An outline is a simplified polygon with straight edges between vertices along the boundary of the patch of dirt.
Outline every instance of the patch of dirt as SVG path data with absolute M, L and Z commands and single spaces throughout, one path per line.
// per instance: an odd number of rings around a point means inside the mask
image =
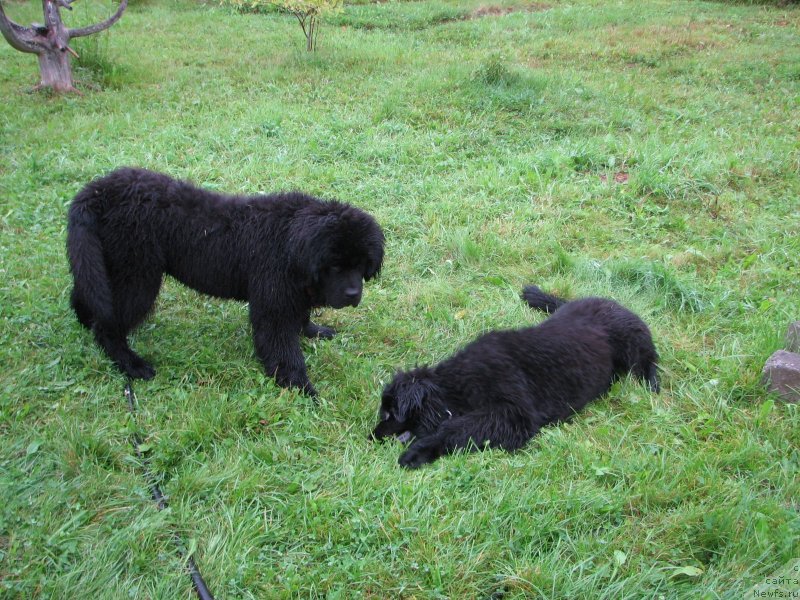
M 516 12 L 542 12 L 551 8 L 551 5 L 539 2 L 534 2 L 522 6 L 510 7 L 504 7 L 493 5 L 486 5 L 480 6 L 471 12 L 467 19 L 474 19 L 493 16 L 501 16 Z
M 485 6 L 481 6 L 474 10 L 473 11 L 470 16 L 473 18 L 478 18 L 488 16 L 496 16 L 508 14 L 514 11 L 516 8 L 511 7 Z
M 684 26 L 652 26 L 627 29 L 617 26 L 611 26 L 607 28 L 608 35 L 607 45 L 613 48 L 619 47 L 630 51 L 642 45 L 654 51 L 672 54 L 680 54 L 720 47 L 722 43 L 716 33 L 708 29 L 700 30 L 690 25 Z

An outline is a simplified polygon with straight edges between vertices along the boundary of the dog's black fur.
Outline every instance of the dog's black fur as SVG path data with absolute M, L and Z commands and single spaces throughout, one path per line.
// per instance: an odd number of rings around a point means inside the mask
M 73 200 L 68 215 L 67 250 L 74 281 L 71 302 L 79 321 L 93 332 L 96 340 L 122 372 L 131 377 L 149 379 L 155 375 L 154 368 L 129 348 L 126 335 L 148 315 L 154 304 L 165 273 L 194 289 L 216 297 L 248 301 L 255 349 L 268 374 L 274 376 L 279 385 L 297 387 L 312 395 L 316 392 L 308 378 L 299 340 L 300 334 L 330 338 L 335 332 L 310 321 L 311 308 L 325 306 L 336 308 L 360 304 L 363 282 L 377 276 L 383 260 L 384 233 L 372 216 L 355 207 L 335 201 L 323 201 L 299 192 L 244 196 L 234 196 L 207 191 L 157 172 L 123 167 L 88 184 Z
M 376 440 L 396 435 L 401 441 L 416 438 L 398 460 L 403 467 L 415 468 L 461 448 L 479 448 L 487 445 L 511 451 L 521 448 L 544 426 L 566 419 L 606 392 L 617 377 L 630 373 L 647 383 L 652 391 L 658 392 L 657 355 L 648 327 L 638 316 L 612 300 L 600 298 L 586 298 L 568 302 L 545 293 L 534 285 L 524 289 L 523 296 L 530 306 L 554 314 L 537 326 L 516 330 L 490 332 L 474 341 L 450 358 L 432 367 L 425 366 L 398 373 L 383 391 L 378 425 L 371 434 Z

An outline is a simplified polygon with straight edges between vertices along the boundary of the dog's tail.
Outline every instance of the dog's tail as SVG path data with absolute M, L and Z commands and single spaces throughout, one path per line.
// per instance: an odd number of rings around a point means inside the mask
M 90 205 L 97 191 L 88 185 L 74 199 L 69 209 L 67 231 L 67 252 L 74 283 L 72 294 L 72 305 L 81 323 L 89 329 L 94 322 L 113 323 L 113 298 L 103 252 L 102 242 L 97 231 L 97 218 Z
M 530 307 L 539 310 L 549 313 L 553 313 L 559 308 L 568 302 L 568 301 L 544 292 L 538 286 L 533 285 L 523 288 L 522 297 Z

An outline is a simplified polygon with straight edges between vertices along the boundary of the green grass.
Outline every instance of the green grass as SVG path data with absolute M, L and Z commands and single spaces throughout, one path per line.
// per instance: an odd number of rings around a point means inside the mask
M 209 4 L 137 0 L 110 32 L 78 49 L 86 62 L 76 72 L 85 95 L 60 98 L 28 91 L 37 81 L 36 59 L 0 45 L 0 596 L 10 598 L 190 598 L 192 589 L 173 548 L 170 527 L 181 532 L 217 598 L 664 598 L 740 598 L 800 553 L 800 416 L 796 407 L 774 402 L 759 385 L 760 369 L 800 310 L 800 144 L 799 8 L 691 1 L 557 1 L 499 16 L 474 17 L 489 6 L 526 8 L 520 0 L 359 3 L 322 26 L 317 54 L 308 55 L 297 22 L 279 14 L 247 15 Z M 120 165 L 140 165 L 231 193 L 294 188 L 355 203 L 376 215 L 388 235 L 385 268 L 357 309 L 324 310 L 318 320 L 341 331 L 332 342 L 304 342 L 310 376 L 321 394 L 319 406 L 265 379 L 252 351 L 246 306 L 209 299 L 168 281 L 153 316 L 131 341 L 159 370 L 154 381 L 137 385 L 150 459 L 172 507 L 157 513 L 132 450 L 121 379 L 67 307 L 70 279 L 64 252 L 66 206 L 86 181 Z M 549 429 L 515 455 L 495 451 L 447 458 L 414 473 L 398 468 L 399 444 L 372 445 L 366 439 L 376 417 L 380 390 L 396 369 L 439 360 L 489 328 L 522 326 L 542 319 L 522 306 L 517 293 L 529 282 L 566 295 L 609 295 L 636 310 L 651 326 L 663 362 L 663 393 L 654 396 L 632 381 L 622 381 L 571 423 Z M 37 4 L 7 1 L 3 8 L 18 22 L 42 21 Z M 114 8 L 111 2 L 75 11 L 70 24 L 88 23 Z

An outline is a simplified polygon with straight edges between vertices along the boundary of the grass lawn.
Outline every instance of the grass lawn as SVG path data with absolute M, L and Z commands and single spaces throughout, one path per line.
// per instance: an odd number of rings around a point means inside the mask
M 121 21 L 104 35 L 76 40 L 80 97 L 29 93 L 38 78 L 36 59 L 0 45 L 0 598 L 192 598 L 191 586 L 173 546 L 171 527 L 181 532 L 216 598 L 522 599 L 527 598 L 742 598 L 800 554 L 800 411 L 770 398 L 759 385 L 760 369 L 800 310 L 800 8 L 679 0 L 419 1 L 351 5 L 323 25 L 317 53 L 307 55 L 298 22 L 279 13 L 249 14 L 187 0 L 134 0 Z M 318 315 L 341 332 L 333 341 L 303 342 L 310 376 L 320 393 L 320 404 L 271 383 L 254 357 L 245 305 L 203 297 L 168 280 L 152 317 L 133 337 L 132 346 L 155 363 L 157 377 L 136 387 L 148 455 L 172 506 L 157 512 L 132 449 L 122 379 L 67 306 L 70 280 L 64 248 L 66 206 L 87 180 L 124 164 L 152 168 L 219 190 L 242 193 L 293 188 L 353 203 L 373 213 L 387 232 L 387 255 L 382 276 L 366 286 L 362 306 Z M 440 360 L 486 330 L 532 324 L 543 318 L 524 307 L 517 294 L 529 282 L 570 297 L 605 294 L 627 305 L 649 322 L 663 362 L 661 395 L 627 379 L 570 423 L 548 429 L 520 452 L 462 454 L 410 473 L 399 468 L 400 443 L 370 444 L 381 388 L 397 369 Z M 111 13 L 113 3 L 80 3 L 64 18 L 75 27 Z M 22 24 L 43 20 L 38 3 L 2 0 L 6 14 Z

